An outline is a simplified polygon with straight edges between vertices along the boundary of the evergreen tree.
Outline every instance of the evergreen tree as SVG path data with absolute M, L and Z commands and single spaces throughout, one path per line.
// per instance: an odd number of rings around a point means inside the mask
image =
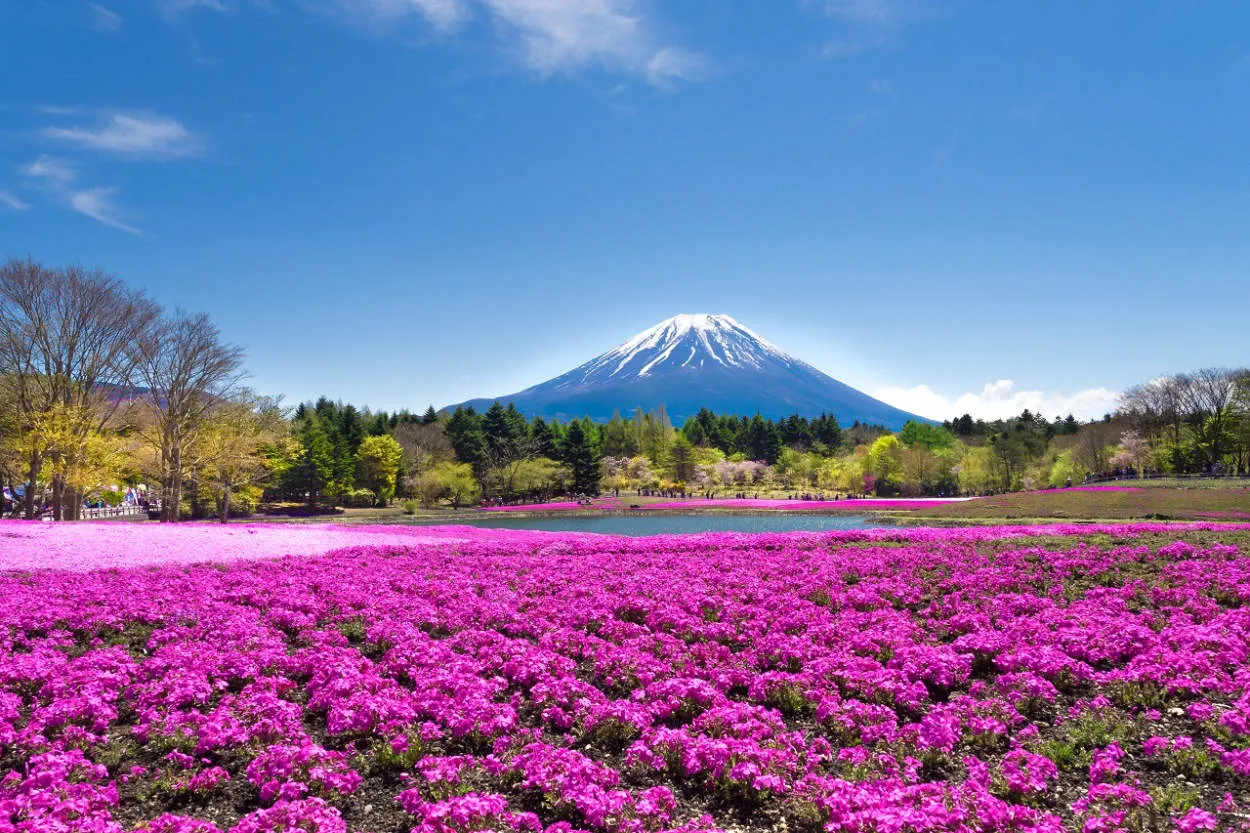
M 338 412 L 336 423 L 338 437 L 342 440 L 347 451 L 354 456 L 357 452 L 365 436 L 364 424 L 359 413 L 353 405 L 347 405 Z
M 704 446 L 708 444 L 709 440 L 705 427 L 698 419 L 692 417 L 685 422 L 681 430 L 681 434 L 688 443 L 695 446 Z
M 601 474 L 601 458 L 598 450 L 580 421 L 574 420 L 569 426 L 563 449 L 562 461 L 568 466 L 572 474 L 574 491 L 578 493 L 591 494 L 597 493 Z
M 631 427 L 625 421 L 617 409 L 609 420 L 602 428 L 604 454 L 614 457 L 632 457 L 636 455 L 637 449 Z
M 486 412 L 482 420 L 482 429 L 484 433 L 488 457 L 492 466 L 504 465 L 518 458 L 520 441 L 526 435 L 523 419 L 519 428 L 512 414 L 517 413 L 511 406 L 511 414 L 496 400 Z
M 780 452 L 781 438 L 776 426 L 769 421 L 765 421 L 758 412 L 750 421 L 746 432 L 745 443 L 747 447 L 747 452 L 754 460 L 761 460 L 771 465 L 775 463 Z
M 310 412 L 306 414 L 298 433 L 300 450 L 293 464 L 286 472 L 285 481 L 287 488 L 307 496 L 309 508 L 315 510 L 321 498 L 333 492 L 335 469 L 333 446 L 315 415 Z
M 458 407 L 447 422 L 445 431 L 458 461 L 471 465 L 476 476 L 480 478 L 484 476 L 489 454 L 486 438 L 482 425 L 482 418 L 471 405 L 467 408 Z
M 559 454 L 554 433 L 550 425 L 540 417 L 535 417 L 529 428 L 529 434 L 530 442 L 533 452 L 537 456 L 552 459 L 559 459 Z
M 518 450 L 524 451 L 528 437 L 528 424 L 526 418 L 521 414 L 513 403 L 509 403 L 505 411 L 505 420 L 508 426 L 509 435 L 513 438 Z
M 674 480 L 681 483 L 688 483 L 695 475 L 695 466 L 694 447 L 689 439 L 683 434 L 679 433 L 672 444 L 671 455 L 673 475 Z
M 386 412 L 379 412 L 370 419 L 367 424 L 368 428 L 367 432 L 369 436 L 382 436 L 391 433 L 392 426 L 390 418 Z
M 837 449 L 843 442 L 843 432 L 837 420 L 833 415 L 821 414 L 812 424 L 812 430 L 814 439 L 825 446 L 830 451 Z
M 429 425 L 437 423 L 439 420 L 437 412 L 431 404 L 422 416 L 420 420 L 422 425 Z

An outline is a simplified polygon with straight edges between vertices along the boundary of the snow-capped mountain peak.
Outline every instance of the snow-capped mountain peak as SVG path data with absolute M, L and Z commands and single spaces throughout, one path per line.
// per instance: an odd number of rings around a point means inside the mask
M 582 385 L 592 382 L 645 377 L 660 371 L 681 369 L 698 370 L 709 366 L 760 369 L 773 362 L 793 364 L 796 360 L 727 314 L 681 314 L 665 320 L 639 333 L 624 343 L 571 372 L 562 381 L 569 385 Z
M 635 335 L 617 347 L 560 376 L 498 400 L 514 404 L 525 415 L 561 419 L 588 417 L 605 422 L 615 413 L 663 406 L 675 425 L 706 407 L 718 413 L 747 416 L 758 413 L 773 419 L 797 413 L 811 418 L 828 412 L 847 425 L 856 420 L 897 429 L 912 416 L 852 388 L 788 354 L 728 315 L 686 314 L 671 317 Z M 485 409 L 493 400 L 481 399 L 464 403 Z

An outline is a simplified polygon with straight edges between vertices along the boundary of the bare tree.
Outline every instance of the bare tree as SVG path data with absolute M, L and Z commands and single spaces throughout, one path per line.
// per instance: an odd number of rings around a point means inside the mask
M 1095 474 L 1106 473 L 1109 468 L 1114 446 L 1118 440 L 1122 431 L 1122 427 L 1110 422 L 1098 422 L 1084 426 L 1074 439 L 1071 449 L 1074 461 L 1082 468 Z
M 188 454 L 215 410 L 221 408 L 242 379 L 243 350 L 222 342 L 217 327 L 203 314 L 193 315 L 178 311 L 173 317 L 162 320 L 138 345 L 137 358 L 138 378 L 146 386 L 146 396 L 154 415 L 149 437 L 158 452 L 158 465 L 161 482 L 161 521 L 171 522 L 179 519 Z
M 56 442 L 40 436 L 25 445 L 25 517 L 34 518 L 36 493 L 45 462 L 51 459 L 63 464 L 61 470 L 73 466 L 92 431 L 100 430 L 125 398 L 134 373 L 134 354 L 132 348 L 151 327 L 160 309 L 141 292 L 130 289 L 112 275 L 75 266 L 52 270 L 32 261 L 13 260 L 0 267 L 0 372 L 12 381 L 20 432 L 29 435 L 52 415 L 58 428 Z M 81 501 L 60 473 L 52 477 L 52 501 L 55 518 L 76 518 Z
M 1248 371 L 1223 368 L 1205 368 L 1183 377 L 1186 383 L 1182 392 L 1182 404 L 1196 440 L 1206 459 L 1207 465 L 1213 468 L 1220 464 L 1229 441 L 1229 432 L 1234 418 L 1233 407 L 1238 391 L 1238 382 Z
M 403 423 L 395 429 L 394 435 L 404 452 L 408 474 L 414 480 L 438 463 L 454 460 L 454 450 L 441 423 Z

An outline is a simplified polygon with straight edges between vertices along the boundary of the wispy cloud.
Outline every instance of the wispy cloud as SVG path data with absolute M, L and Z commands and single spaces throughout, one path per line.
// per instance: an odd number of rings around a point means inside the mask
M 177 120 L 149 113 L 129 113 L 114 112 L 102 114 L 99 123 L 91 126 L 57 127 L 44 128 L 41 132 L 44 137 L 89 149 L 135 158 L 169 158 L 195 155 L 203 151 L 203 141 Z
M 869 91 L 877 95 L 886 96 L 893 91 L 891 82 L 885 78 L 875 78 L 870 81 L 868 85 Z
M 822 50 L 822 56 L 829 59 L 836 59 L 848 57 L 894 44 L 898 39 L 900 30 L 906 24 L 924 17 L 932 10 L 910 0 L 825 0 L 821 5 L 826 15 L 839 23 L 842 29 L 838 36 L 826 44 Z
M 464 0 L 329 0 L 328 5 L 324 0 L 315 8 L 331 7 L 355 21 L 372 25 L 391 23 L 413 14 L 418 14 L 436 29 L 444 32 L 456 29 L 472 16 L 469 6 Z
M 67 161 L 48 155 L 42 155 L 21 169 L 28 176 L 50 185 L 63 186 L 74 180 L 76 175 L 74 168 Z
M 86 4 L 91 18 L 91 25 L 98 31 L 105 33 L 115 32 L 121 27 L 123 20 L 120 15 L 102 5 L 88 0 Z
M 646 76 L 649 83 L 658 88 L 667 88 L 675 81 L 697 82 L 707 77 L 708 71 L 707 61 L 701 56 L 683 50 L 669 47 L 661 50 L 651 57 L 646 67 Z
M 855 23 L 879 25 L 894 25 L 916 16 L 921 12 L 916 3 L 905 0 L 825 0 L 823 6 L 828 15 Z
M 69 195 L 70 204 L 74 210 L 103 224 L 139 236 L 143 235 L 139 229 L 126 223 L 120 211 L 114 204 L 112 200 L 115 189 L 99 187 L 74 192 Z
M 609 70 L 641 75 L 654 82 L 681 76 L 683 59 L 680 53 L 656 47 L 642 17 L 636 13 L 631 0 L 482 0 L 500 29 L 511 43 L 525 66 L 543 76 L 565 71 L 575 71 L 598 65 Z
M 116 189 L 105 187 L 81 187 L 77 184 L 78 171 L 63 159 L 47 155 L 42 155 L 21 169 L 22 173 L 34 180 L 39 190 L 55 204 L 66 206 L 105 225 L 137 235 L 141 235 L 141 231 L 125 221 L 123 214 L 113 201 Z M 28 206 L 23 202 L 7 192 L 0 192 L 0 201 L 17 210 L 25 210 Z M 17 204 L 10 203 L 5 196 L 11 197 Z
M 697 81 L 707 76 L 708 66 L 704 57 L 669 43 L 657 34 L 655 22 L 643 10 L 637 0 L 299 0 L 307 9 L 322 13 L 331 12 L 353 24 L 374 28 L 397 26 L 417 17 L 441 35 L 465 29 L 473 22 L 490 23 L 504 47 L 523 68 L 543 78 L 595 68 L 616 74 L 638 77 L 655 87 L 666 88 L 678 81 Z M 159 0 L 168 14 L 199 6 L 225 11 L 233 9 L 223 0 Z
M 13 211 L 24 211 L 30 208 L 29 204 L 24 201 L 15 194 L 9 191 L 4 190 L 0 190 L 0 204 Z
M 876 398 L 912 413 L 935 419 L 951 419 L 965 414 L 984 419 L 1005 418 L 1016 415 L 1027 409 L 1051 418 L 1072 414 L 1081 419 L 1095 419 L 1115 410 L 1120 394 L 1105 388 L 1094 388 L 1068 393 L 1052 391 L 1016 389 L 1013 380 L 998 380 L 987 384 L 978 392 L 970 392 L 952 397 L 935 391 L 927 386 L 878 388 L 872 393 Z
M 162 12 L 168 16 L 174 16 L 196 8 L 204 8 L 221 12 L 229 11 L 229 7 L 224 0 L 158 0 L 158 4 Z

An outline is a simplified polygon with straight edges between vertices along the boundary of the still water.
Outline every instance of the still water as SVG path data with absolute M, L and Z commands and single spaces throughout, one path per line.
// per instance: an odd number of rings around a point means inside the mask
M 663 514 L 657 513 L 582 517 L 507 518 L 501 517 L 456 521 L 484 528 L 536 530 L 560 532 L 581 532 L 633 536 L 677 534 L 693 534 L 709 532 L 745 532 L 749 533 L 841 530 L 878 528 L 885 526 L 861 515 L 828 515 L 778 513 L 762 515 Z

